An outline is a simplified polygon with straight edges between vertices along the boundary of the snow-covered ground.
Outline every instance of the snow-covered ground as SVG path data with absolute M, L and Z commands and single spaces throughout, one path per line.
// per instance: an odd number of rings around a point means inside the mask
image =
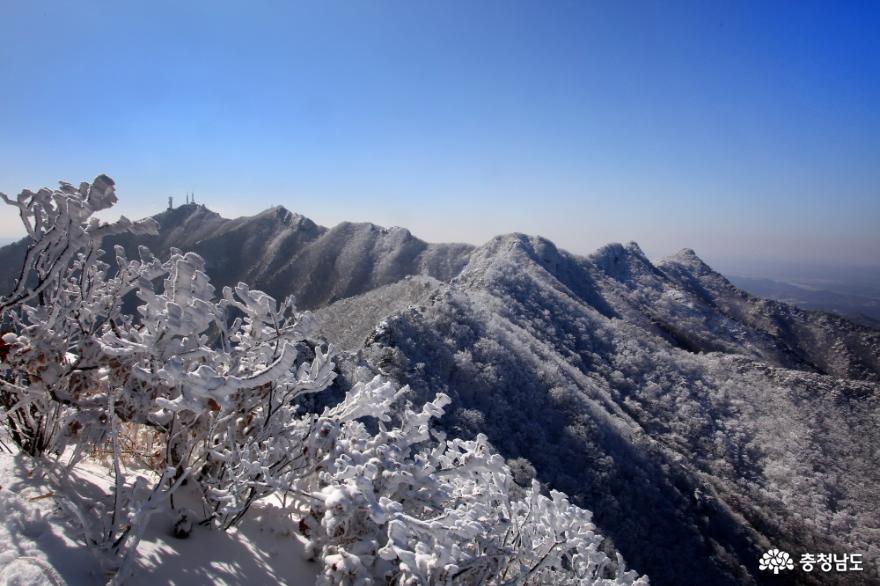
M 53 466 L 37 466 L 25 456 L 0 451 L 0 586 L 23 586 L 52 584 L 73 586 L 102 584 L 105 580 L 97 559 L 87 546 L 74 516 L 68 513 L 65 505 L 86 506 L 109 499 L 112 474 L 98 462 L 91 461 L 77 468 L 67 481 L 60 481 Z M 134 570 L 127 584 L 135 585 L 292 584 L 314 584 L 319 565 L 304 560 L 302 543 L 287 515 L 281 515 L 277 502 L 256 505 L 241 526 L 226 532 L 196 526 L 189 538 L 181 539 L 172 536 L 173 519 L 164 514 L 155 514 L 139 547 Z M 193 505 L 184 488 L 175 500 L 178 506 Z

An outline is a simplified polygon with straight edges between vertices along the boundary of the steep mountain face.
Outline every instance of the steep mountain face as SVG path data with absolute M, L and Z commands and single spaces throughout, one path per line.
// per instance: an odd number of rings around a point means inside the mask
M 205 258 L 208 271 L 217 286 L 232 285 L 243 281 L 258 287 L 279 298 L 294 293 L 299 308 L 312 309 L 392 283 L 411 275 L 424 275 L 448 281 L 464 267 L 472 246 L 461 244 L 428 244 L 416 238 L 404 228 L 384 228 L 368 223 L 343 223 L 329 229 L 317 225 L 309 219 L 280 207 L 271 208 L 255 216 L 228 220 L 200 205 L 188 204 L 153 216 L 161 225 L 158 236 L 125 236 L 109 238 L 103 243 L 104 250 L 111 250 L 114 245 L 122 245 L 131 258 L 137 258 L 137 245 L 145 245 L 161 258 L 167 256 L 170 247 L 196 252 Z M 0 291 L 11 291 L 25 252 L 23 242 L 0 249 Z
M 671 259 L 654 268 L 635 245 L 613 245 L 586 259 L 563 253 L 546 240 L 514 235 L 501 237 L 474 251 L 462 274 L 423 302 L 383 321 L 362 352 L 368 363 L 414 387 L 418 401 L 441 391 L 453 396 L 455 410 L 446 422 L 449 430 L 467 435 L 483 431 L 512 462 L 528 459 L 539 479 L 569 493 L 594 512 L 597 523 L 632 565 L 649 574 L 655 584 L 741 584 L 769 582 L 757 563 L 761 553 L 773 545 L 798 554 L 817 551 L 862 552 L 868 560 L 880 553 L 874 529 L 880 520 L 873 493 L 878 485 L 878 383 L 820 374 L 793 349 L 805 348 L 804 331 L 828 326 L 825 335 L 841 341 L 839 352 L 848 356 L 846 342 L 867 353 L 877 334 L 845 323 L 840 332 L 834 319 L 789 310 L 763 317 L 788 326 L 784 340 L 749 311 L 732 312 L 720 293 L 728 291 L 721 276 L 698 271 L 686 280 L 686 266 Z M 802 573 L 786 577 L 794 583 L 876 583 L 876 574 L 818 576 Z M 821 363 L 875 381 L 877 373 L 867 361 L 859 371 L 828 358 Z
M 460 271 L 472 246 L 452 244 L 428 244 L 416 238 L 407 230 L 400 228 L 385 229 L 371 224 L 342 223 L 322 234 L 288 259 L 278 258 L 255 278 L 255 282 L 266 282 L 267 291 L 274 294 L 291 291 L 296 294 L 300 305 L 307 308 L 319 307 L 336 300 L 353 296 L 397 281 L 409 275 L 424 275 L 447 281 Z
M 343 349 L 341 385 L 376 370 L 412 387 L 414 402 L 445 392 L 455 400 L 442 424 L 454 434 L 486 433 L 523 480 L 534 476 L 593 511 L 597 525 L 636 570 L 650 575 L 653 584 L 878 583 L 877 566 L 869 567 L 880 553 L 880 513 L 875 494 L 880 482 L 880 405 L 880 332 L 835 317 L 757 298 L 740 291 L 687 250 L 654 264 L 633 243 L 608 245 L 587 258 L 569 254 L 545 239 L 515 234 L 495 238 L 482 246 L 424 244 L 404 229 L 345 223 L 328 229 L 278 207 L 252 217 L 227 220 L 200 206 L 189 205 L 155 216 L 162 226 L 158 237 L 114 239 L 133 255 L 139 243 L 163 257 L 171 246 L 203 255 L 215 284 L 245 281 L 278 297 L 295 293 L 300 307 L 311 308 L 328 339 Z M 758 557 L 771 546 L 786 549 L 797 559 L 802 553 L 863 553 L 867 570 L 849 574 L 792 572 L 773 577 L 758 570 Z M 17 244 L 0 250 L 0 285 L 10 289 L 25 248 Z
M 760 335 L 761 348 L 764 353 L 777 356 L 785 366 L 831 374 L 842 377 L 879 381 L 880 377 L 880 332 L 856 324 L 830 313 L 804 311 L 796 307 L 775 301 L 756 298 L 740 290 L 701 261 L 689 248 L 659 263 L 660 270 L 678 285 L 703 301 L 720 314 Z
M 379 323 L 387 317 L 428 301 L 429 297 L 441 287 L 442 282 L 431 277 L 421 276 L 407 277 L 397 282 L 377 288 L 361 295 L 341 300 L 319 309 L 314 312 L 320 331 L 340 349 L 346 351 L 357 351 Z

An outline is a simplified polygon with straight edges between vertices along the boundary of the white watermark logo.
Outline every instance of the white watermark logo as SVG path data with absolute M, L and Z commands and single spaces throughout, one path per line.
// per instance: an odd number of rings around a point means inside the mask
M 862 554 L 851 553 L 842 555 L 826 553 L 803 553 L 797 563 L 802 571 L 811 572 L 815 569 L 825 572 L 835 571 L 840 572 L 859 571 L 863 570 Z M 769 550 L 762 555 L 759 561 L 759 569 L 770 571 L 777 575 L 781 570 L 793 570 L 795 563 L 790 554 L 782 550 L 774 548 Z
M 774 548 L 764 553 L 760 560 L 759 565 L 759 570 L 772 570 L 774 574 L 778 574 L 780 570 L 793 570 L 794 564 L 790 556 L 787 552 Z

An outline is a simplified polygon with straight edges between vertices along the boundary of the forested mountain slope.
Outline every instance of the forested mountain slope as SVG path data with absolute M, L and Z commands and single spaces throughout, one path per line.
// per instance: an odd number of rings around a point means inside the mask
M 828 551 L 864 552 L 867 560 L 878 554 L 875 530 L 880 519 L 874 493 L 880 482 L 877 465 L 878 384 L 776 366 L 790 358 L 775 345 L 775 335 L 713 310 L 715 302 L 679 285 L 647 262 L 635 246 L 610 246 L 587 260 L 568 255 L 545 240 L 515 235 L 498 238 L 475 251 L 462 274 L 421 306 L 410 308 L 386 320 L 368 341 L 364 358 L 417 389 L 422 398 L 442 389 L 453 397 L 455 410 L 446 425 L 465 435 L 482 430 L 509 459 L 526 458 L 539 478 L 590 505 L 598 523 L 632 564 L 649 574 L 655 584 L 735 584 L 768 581 L 756 565 L 762 551 L 774 545 L 795 552 Z M 811 576 L 801 573 L 788 577 L 796 583 L 876 581 L 876 574 Z M 871 343 L 870 331 L 860 331 L 859 343 Z

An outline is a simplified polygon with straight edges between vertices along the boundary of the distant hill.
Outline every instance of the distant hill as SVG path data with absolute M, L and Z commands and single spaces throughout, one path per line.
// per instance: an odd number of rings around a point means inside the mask
M 836 313 L 853 321 L 874 327 L 880 327 L 880 296 L 874 297 L 843 292 L 817 286 L 811 286 L 771 279 L 732 275 L 728 275 L 729 280 L 738 287 L 756 296 L 778 300 L 804 309 Z M 824 287 L 834 287 L 833 282 Z

